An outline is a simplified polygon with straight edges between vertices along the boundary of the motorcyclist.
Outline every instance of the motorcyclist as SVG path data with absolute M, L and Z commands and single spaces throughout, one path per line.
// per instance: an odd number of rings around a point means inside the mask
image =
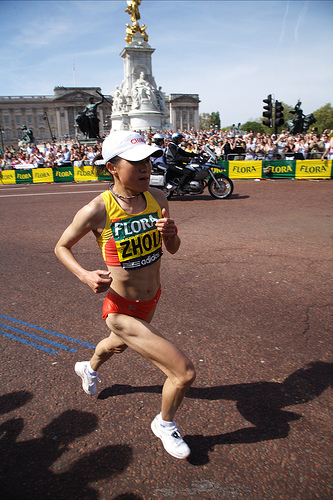
M 179 145 L 185 137 L 180 133 L 173 133 L 170 141 L 165 151 L 165 161 L 168 167 L 169 172 L 168 179 L 170 181 L 170 173 L 178 175 L 176 176 L 182 175 L 180 182 L 178 187 L 180 191 L 183 190 L 185 184 L 189 181 L 193 174 L 193 171 L 187 168 L 184 164 L 189 163 L 190 159 L 199 156 L 198 154 L 185 151 Z
M 164 135 L 160 133 L 157 133 L 153 136 L 152 141 L 158 148 L 163 150 L 163 154 L 161 157 L 155 158 L 151 157 L 151 162 L 154 168 L 154 166 L 164 167 L 163 168 L 163 169 L 167 169 L 168 168 L 166 164 L 165 159 L 164 152 L 165 154 L 164 141 Z
M 153 141 L 156 145 L 158 147 L 161 149 L 164 149 L 164 135 L 160 133 L 156 133 L 153 137 Z

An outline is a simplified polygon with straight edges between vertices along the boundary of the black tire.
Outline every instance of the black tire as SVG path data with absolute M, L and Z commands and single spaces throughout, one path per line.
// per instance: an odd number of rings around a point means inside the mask
M 208 190 L 212 197 L 220 199 L 224 199 L 230 197 L 232 193 L 234 188 L 233 183 L 228 177 L 222 174 L 213 174 L 217 182 L 212 178 L 208 181 Z

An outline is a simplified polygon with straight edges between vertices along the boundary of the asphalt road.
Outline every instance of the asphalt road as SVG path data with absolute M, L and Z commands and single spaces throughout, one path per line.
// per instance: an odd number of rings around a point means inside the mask
M 332 181 L 235 181 L 234 195 L 228 200 L 215 200 L 208 196 L 175 198 L 170 201 L 171 212 L 177 223 L 183 246 L 175 256 L 163 256 L 162 295 L 153 324 L 188 354 L 197 367 L 197 378 L 177 415 L 177 424 L 193 452 L 188 460 L 180 461 L 169 456 L 150 430 L 150 423 L 159 409 L 163 374 L 130 350 L 114 358 L 100 369 L 99 397 L 91 398 L 83 392 L 73 368 L 76 361 L 90 358 L 93 347 L 108 332 L 101 316 L 103 296 L 96 296 L 58 263 L 53 251 L 55 243 L 78 209 L 107 187 L 106 183 L 0 186 L 1 228 L 1 270 L 0 344 L 2 349 L 0 408 L 0 491 L 5 499 L 166 499 L 307 500 L 332 498 L 332 256 Z M 77 257 L 87 268 L 94 269 L 104 266 L 92 234 L 77 244 Z

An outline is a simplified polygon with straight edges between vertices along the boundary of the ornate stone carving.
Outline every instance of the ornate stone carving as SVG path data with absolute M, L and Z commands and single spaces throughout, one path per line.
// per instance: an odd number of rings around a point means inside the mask
M 143 101 L 150 102 L 154 108 L 158 108 L 157 100 L 154 87 L 145 79 L 145 75 L 142 70 L 138 79 L 134 83 L 132 91 L 132 97 L 133 101 L 132 108 L 135 109 L 140 109 L 142 105 Z

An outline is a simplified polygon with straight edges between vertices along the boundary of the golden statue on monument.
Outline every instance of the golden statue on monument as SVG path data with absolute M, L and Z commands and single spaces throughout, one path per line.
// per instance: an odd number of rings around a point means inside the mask
M 140 18 L 139 8 L 138 10 L 138 8 L 141 3 L 141 0 L 127 0 L 128 8 L 124 11 L 132 15 L 131 16 L 131 20 L 133 23 L 137 22 Z
M 145 31 L 148 26 L 143 24 L 141 28 L 138 22 L 139 18 L 140 20 L 139 5 L 141 4 L 141 0 L 127 0 L 128 6 L 125 11 L 131 15 L 132 26 L 126 22 L 126 36 L 125 40 L 128 44 L 132 42 L 132 36 L 137 32 L 143 35 L 146 42 L 148 41 L 148 36 Z

